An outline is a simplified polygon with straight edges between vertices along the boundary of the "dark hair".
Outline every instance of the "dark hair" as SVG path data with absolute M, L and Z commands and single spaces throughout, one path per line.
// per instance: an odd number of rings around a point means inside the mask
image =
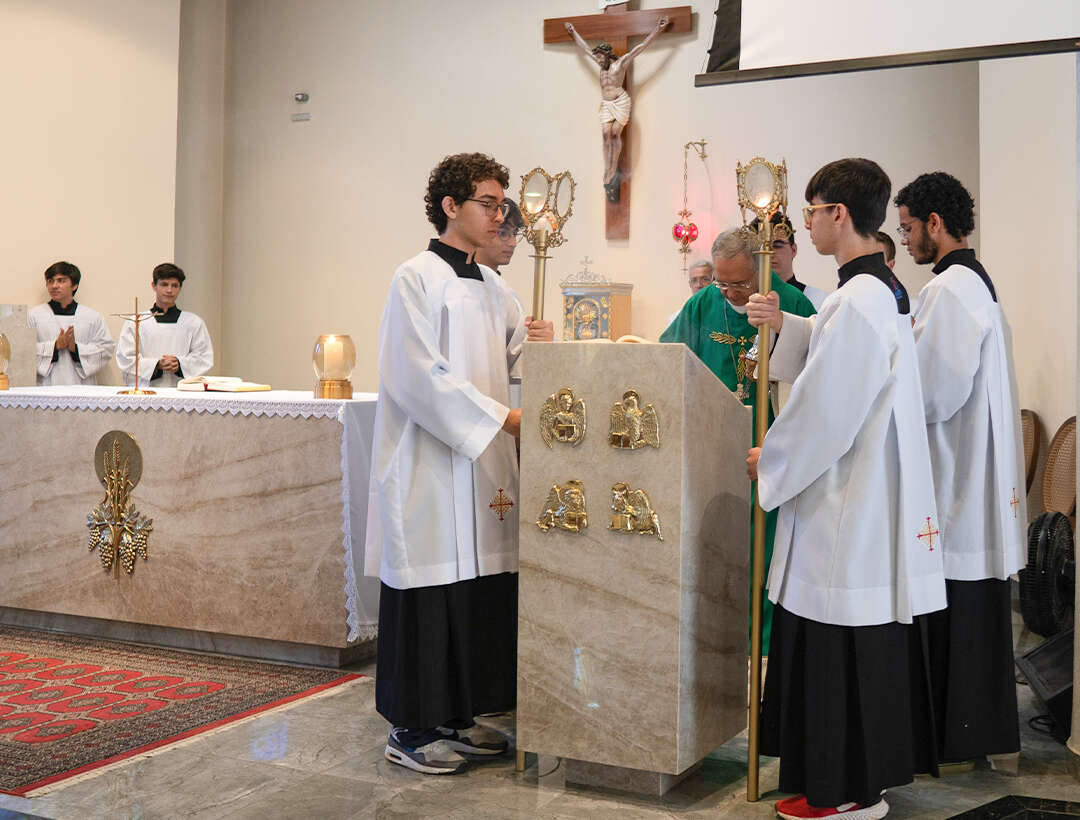
M 183 269 L 172 263 L 162 263 L 153 268 L 152 280 L 155 285 L 162 279 L 176 279 L 182 285 L 186 278 Z
M 769 221 L 774 226 L 782 224 L 786 227 L 789 233 L 788 240 L 789 245 L 795 243 L 795 230 L 789 217 L 778 210 L 772 214 Z M 748 226 L 756 232 L 760 227 L 760 222 L 759 218 L 755 217 Z
M 956 240 L 962 239 L 974 231 L 974 201 L 964 186 L 955 178 L 944 172 L 939 171 L 920 175 L 912 182 L 900 189 L 894 201 L 897 207 L 904 206 L 912 216 L 924 222 L 928 220 L 931 213 L 938 213 L 944 222 L 947 231 Z
M 613 60 L 615 58 L 613 46 L 606 42 L 601 42 L 591 50 L 591 53 L 599 55 L 602 54 Z
M 511 227 L 516 230 L 519 230 L 525 226 L 525 220 L 517 204 L 512 200 L 507 199 L 508 211 L 504 219 L 503 224 Z
M 66 261 L 58 261 L 49 266 L 44 273 L 44 277 L 46 282 L 57 276 L 65 276 L 69 278 L 77 290 L 81 280 L 81 273 L 78 267 L 71 263 Z
M 462 153 L 445 157 L 430 173 L 425 198 L 427 217 L 440 236 L 446 231 L 448 220 L 442 206 L 443 197 L 449 196 L 460 206 L 475 192 L 477 185 L 489 179 L 497 181 L 504 190 L 509 183 L 509 170 L 489 156 L 479 153 Z
M 884 221 L 891 191 L 891 182 L 888 176 L 878 164 L 866 158 L 845 158 L 826 164 L 815 173 L 807 184 L 805 192 L 806 201 L 811 202 L 814 197 L 820 197 L 824 203 L 845 205 L 851 217 L 853 227 L 858 234 L 865 237 L 872 237 Z
M 878 231 L 875 236 L 877 241 L 885 246 L 885 253 L 884 253 L 886 261 L 890 261 L 895 259 L 896 252 L 895 243 L 888 233 L 882 231 Z

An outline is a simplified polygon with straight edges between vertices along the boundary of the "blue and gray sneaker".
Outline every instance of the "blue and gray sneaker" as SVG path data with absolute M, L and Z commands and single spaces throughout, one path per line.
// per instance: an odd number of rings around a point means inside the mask
M 468 760 L 461 755 L 444 739 L 433 740 L 415 748 L 407 747 L 395 737 L 395 729 L 391 729 L 384 752 L 385 757 L 392 762 L 425 774 L 456 774 L 468 767 Z
M 492 756 L 501 755 L 509 749 L 509 742 L 504 736 L 493 730 L 475 724 L 469 728 L 457 730 L 445 727 L 438 727 L 437 731 L 442 734 L 450 748 L 465 755 Z

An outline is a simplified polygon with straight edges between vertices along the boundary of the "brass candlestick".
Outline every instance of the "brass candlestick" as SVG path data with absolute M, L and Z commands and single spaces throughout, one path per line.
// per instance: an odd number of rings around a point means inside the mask
M 766 295 L 771 291 L 772 215 L 787 208 L 787 179 L 785 162 L 775 165 L 755 156 L 746 166 L 736 163 L 738 202 L 743 215 L 744 231 L 753 231 L 746 223 L 746 211 L 753 211 L 757 216 L 759 227 L 755 237 L 758 241 L 760 293 Z M 750 688 L 748 722 L 748 763 L 747 800 L 754 803 L 759 797 L 759 723 L 761 695 L 762 621 L 766 525 L 765 514 L 756 493 L 753 512 L 754 532 L 752 563 Z M 754 444 L 760 448 L 768 430 L 770 327 L 765 323 L 758 328 L 758 361 L 756 375 L 756 418 Z
M 156 391 L 145 389 L 140 389 L 139 384 L 139 359 L 140 341 L 139 326 L 141 322 L 151 318 L 153 314 L 149 311 L 144 317 L 139 314 L 137 297 L 136 296 L 134 313 L 130 315 L 124 314 L 113 314 L 127 320 L 133 321 L 134 325 L 135 347 L 135 371 L 134 388 L 118 391 L 118 394 L 125 395 L 155 395 Z

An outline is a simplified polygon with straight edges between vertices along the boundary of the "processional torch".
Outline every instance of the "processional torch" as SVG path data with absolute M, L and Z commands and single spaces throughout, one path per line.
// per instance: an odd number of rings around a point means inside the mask
M 525 238 L 534 247 L 534 274 L 532 320 L 543 320 L 546 265 L 548 248 L 557 247 L 566 240 L 561 231 L 572 212 L 576 183 L 568 170 L 551 176 L 544 168 L 538 166 L 521 177 L 519 207 L 525 222 Z M 522 773 L 525 769 L 525 752 L 518 750 L 516 756 L 515 770 Z
M 576 184 L 570 173 L 566 171 L 551 176 L 543 167 L 537 167 L 522 176 L 519 206 L 525 222 L 525 238 L 534 247 L 534 278 L 532 318 L 537 321 L 543 318 L 546 268 L 547 249 L 561 245 L 566 240 L 560 232 L 571 214 Z
M 787 176 L 785 160 L 776 165 L 756 156 L 745 166 L 738 162 L 736 167 L 738 202 L 743 218 L 743 228 L 758 246 L 754 252 L 759 262 L 760 294 L 767 295 L 771 289 L 771 260 L 773 239 L 789 239 L 788 230 L 783 223 L 773 225 L 772 220 L 778 213 L 783 215 L 787 205 Z M 755 492 L 753 515 L 754 532 L 752 558 L 750 689 L 749 697 L 747 801 L 753 802 L 759 799 L 759 717 L 760 713 L 765 543 L 766 530 L 765 513 Z M 766 323 L 758 328 L 754 444 L 760 448 L 768 428 L 770 328 Z M 758 226 L 756 230 L 746 222 L 747 212 L 754 212 Z

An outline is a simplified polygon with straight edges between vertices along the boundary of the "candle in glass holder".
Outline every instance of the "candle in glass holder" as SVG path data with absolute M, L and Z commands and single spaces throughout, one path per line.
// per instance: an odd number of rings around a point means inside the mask
M 342 334 L 324 334 L 317 338 L 313 351 L 312 360 L 317 379 L 314 394 L 316 398 L 352 398 L 352 386 L 349 378 L 355 363 L 355 346 L 350 336 Z

